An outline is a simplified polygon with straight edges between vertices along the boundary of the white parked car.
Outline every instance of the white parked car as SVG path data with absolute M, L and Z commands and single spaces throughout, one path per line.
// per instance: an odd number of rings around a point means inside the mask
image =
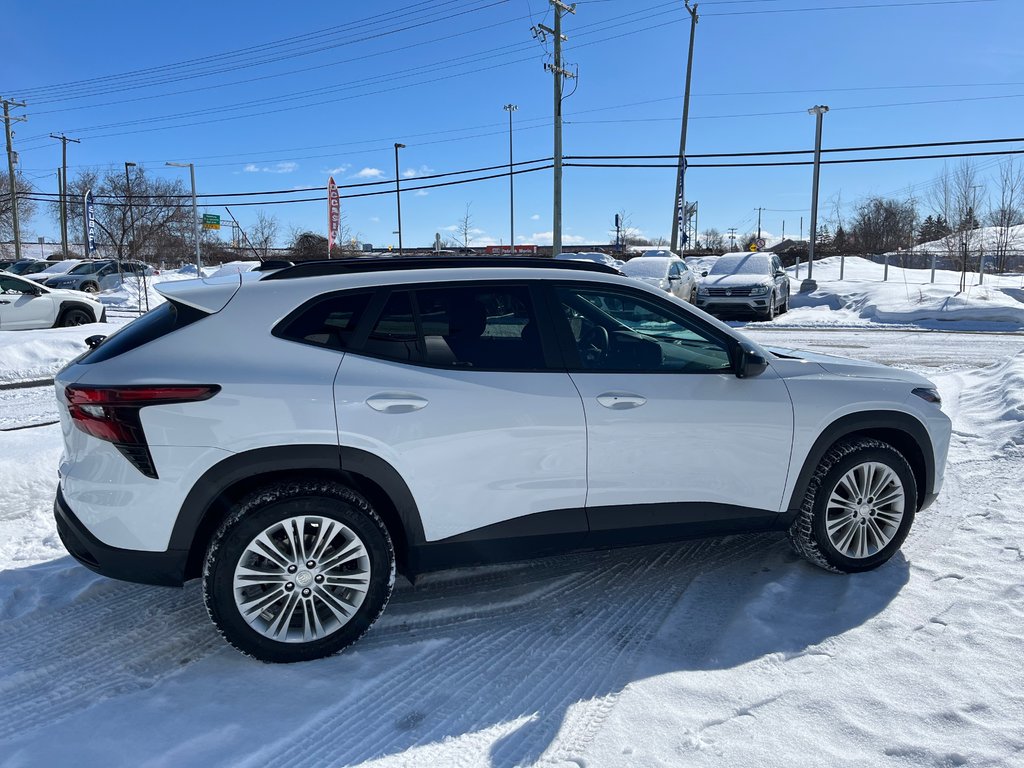
M 621 269 L 623 275 L 642 281 L 691 303 L 696 301 L 697 278 L 683 260 L 675 257 L 651 257 L 641 258 L 637 257 L 625 263 Z
M 574 253 L 568 252 L 562 252 L 556 257 L 556 260 L 588 261 L 609 266 L 615 269 L 620 269 L 625 262 L 610 255 L 598 252 L 578 252 Z
M 48 328 L 63 326 L 74 326 L 105 321 L 105 307 L 82 292 L 69 290 L 50 289 L 22 277 L 0 271 L 0 331 Z
M 251 280 L 179 281 L 157 286 L 169 301 L 110 336 L 63 369 L 55 379 L 64 444 L 55 506 L 58 531 L 71 555 L 99 573 L 132 581 L 172 585 L 200 576 L 209 613 L 230 644 L 265 661 L 300 661 L 332 654 L 360 638 L 385 609 L 398 571 L 411 577 L 433 569 L 741 531 L 786 531 L 796 551 L 815 564 L 835 572 L 867 571 L 889 560 L 942 485 L 951 426 L 931 382 L 907 371 L 819 354 L 769 350 L 658 288 L 618 275 L 603 265 L 543 259 L 465 258 L 310 261 Z M 871 580 L 851 582 L 848 590 L 871 589 Z
M 765 320 L 773 320 L 777 314 L 789 311 L 790 287 L 789 279 L 777 255 L 770 253 L 741 253 L 720 256 L 700 283 L 697 293 L 697 306 L 713 314 L 752 313 Z

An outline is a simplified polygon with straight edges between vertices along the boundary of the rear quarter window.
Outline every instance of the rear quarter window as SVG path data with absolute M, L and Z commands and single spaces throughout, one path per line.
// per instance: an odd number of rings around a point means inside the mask
M 205 312 L 194 308 L 168 301 L 138 318 L 108 337 L 97 347 L 78 360 L 79 364 L 92 364 L 113 358 L 150 342 L 208 316 Z

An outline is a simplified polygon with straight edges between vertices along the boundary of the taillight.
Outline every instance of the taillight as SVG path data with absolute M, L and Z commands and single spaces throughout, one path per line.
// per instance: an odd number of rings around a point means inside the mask
M 70 385 L 65 388 L 65 396 L 73 424 L 87 434 L 112 443 L 142 473 L 155 479 L 157 475 L 140 420 L 140 409 L 147 406 L 175 404 L 200 401 L 213 397 L 221 388 L 217 385 L 148 385 L 113 387 L 97 387 Z

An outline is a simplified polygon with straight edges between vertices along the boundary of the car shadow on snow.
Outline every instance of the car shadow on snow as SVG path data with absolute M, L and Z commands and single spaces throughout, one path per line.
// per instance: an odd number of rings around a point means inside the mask
M 456 753 L 467 762 L 507 767 L 581 754 L 628 684 L 654 676 L 735 667 L 775 654 L 783 660 L 800 655 L 872 619 L 886 608 L 908 579 L 908 565 L 900 554 L 875 572 L 847 577 L 827 573 L 799 561 L 778 534 L 760 534 L 564 556 L 486 568 L 455 570 L 427 576 L 413 586 L 401 580 L 386 614 L 359 644 L 334 658 L 298 665 L 269 666 L 247 660 L 225 646 L 206 619 L 197 584 L 173 590 L 100 581 L 77 599 L 0 623 L 0 689 L 14 718 L 0 734 L 0 744 L 68 718 L 77 718 L 76 731 L 101 733 L 117 712 L 116 740 L 127 765 L 152 755 L 162 741 L 210 738 L 209 753 L 191 755 L 203 764 L 351 765 L 390 755 L 413 759 L 418 764 L 444 764 Z M 229 697 L 259 689 L 267 695 L 245 697 L 246 718 L 240 721 Z M 13 573 L 0 571 L 0 594 L 5 594 Z M 139 707 L 150 711 L 134 729 L 131 721 Z M 26 756 L 47 747 L 37 734 Z M 160 734 L 147 733 L 146 723 L 161 722 Z M 208 695 L 212 679 L 219 694 Z

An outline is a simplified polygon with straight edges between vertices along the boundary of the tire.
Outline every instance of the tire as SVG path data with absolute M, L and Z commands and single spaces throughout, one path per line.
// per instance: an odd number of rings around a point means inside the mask
M 778 310 L 778 314 L 784 314 L 788 312 L 789 306 L 788 307 L 789 299 L 788 294 L 785 300 L 779 307 Z
M 774 321 L 776 314 L 776 297 L 774 293 L 769 296 L 769 303 L 765 312 L 759 315 L 760 319 L 767 321 Z
M 364 497 L 342 484 L 330 481 L 298 481 L 272 484 L 250 494 L 235 505 L 207 548 L 203 574 L 204 599 L 209 615 L 227 642 L 243 653 L 265 662 L 288 663 L 328 657 L 357 641 L 382 614 L 395 584 L 395 554 L 387 528 Z M 301 524 L 304 545 L 297 550 L 291 545 Z M 257 608 L 244 617 L 242 607 Z
M 691 291 L 689 296 L 688 301 L 692 305 L 696 305 L 697 299 L 697 290 L 696 285 Z
M 827 451 L 810 480 L 800 511 L 788 531 L 789 540 L 796 552 L 813 564 L 836 573 L 852 573 L 873 570 L 888 561 L 903 543 L 911 527 L 917 507 L 917 487 L 913 471 L 903 455 L 889 444 L 870 438 L 854 438 L 836 443 Z M 874 496 L 854 498 L 858 487 L 892 500 L 880 505 L 874 503 Z
M 99 293 L 99 288 L 98 284 L 91 282 L 87 282 L 83 284 L 83 285 L 81 290 L 87 293 L 95 294 Z
M 96 322 L 95 318 L 83 309 L 77 308 L 70 308 L 61 315 L 58 325 L 61 327 L 72 327 Z

